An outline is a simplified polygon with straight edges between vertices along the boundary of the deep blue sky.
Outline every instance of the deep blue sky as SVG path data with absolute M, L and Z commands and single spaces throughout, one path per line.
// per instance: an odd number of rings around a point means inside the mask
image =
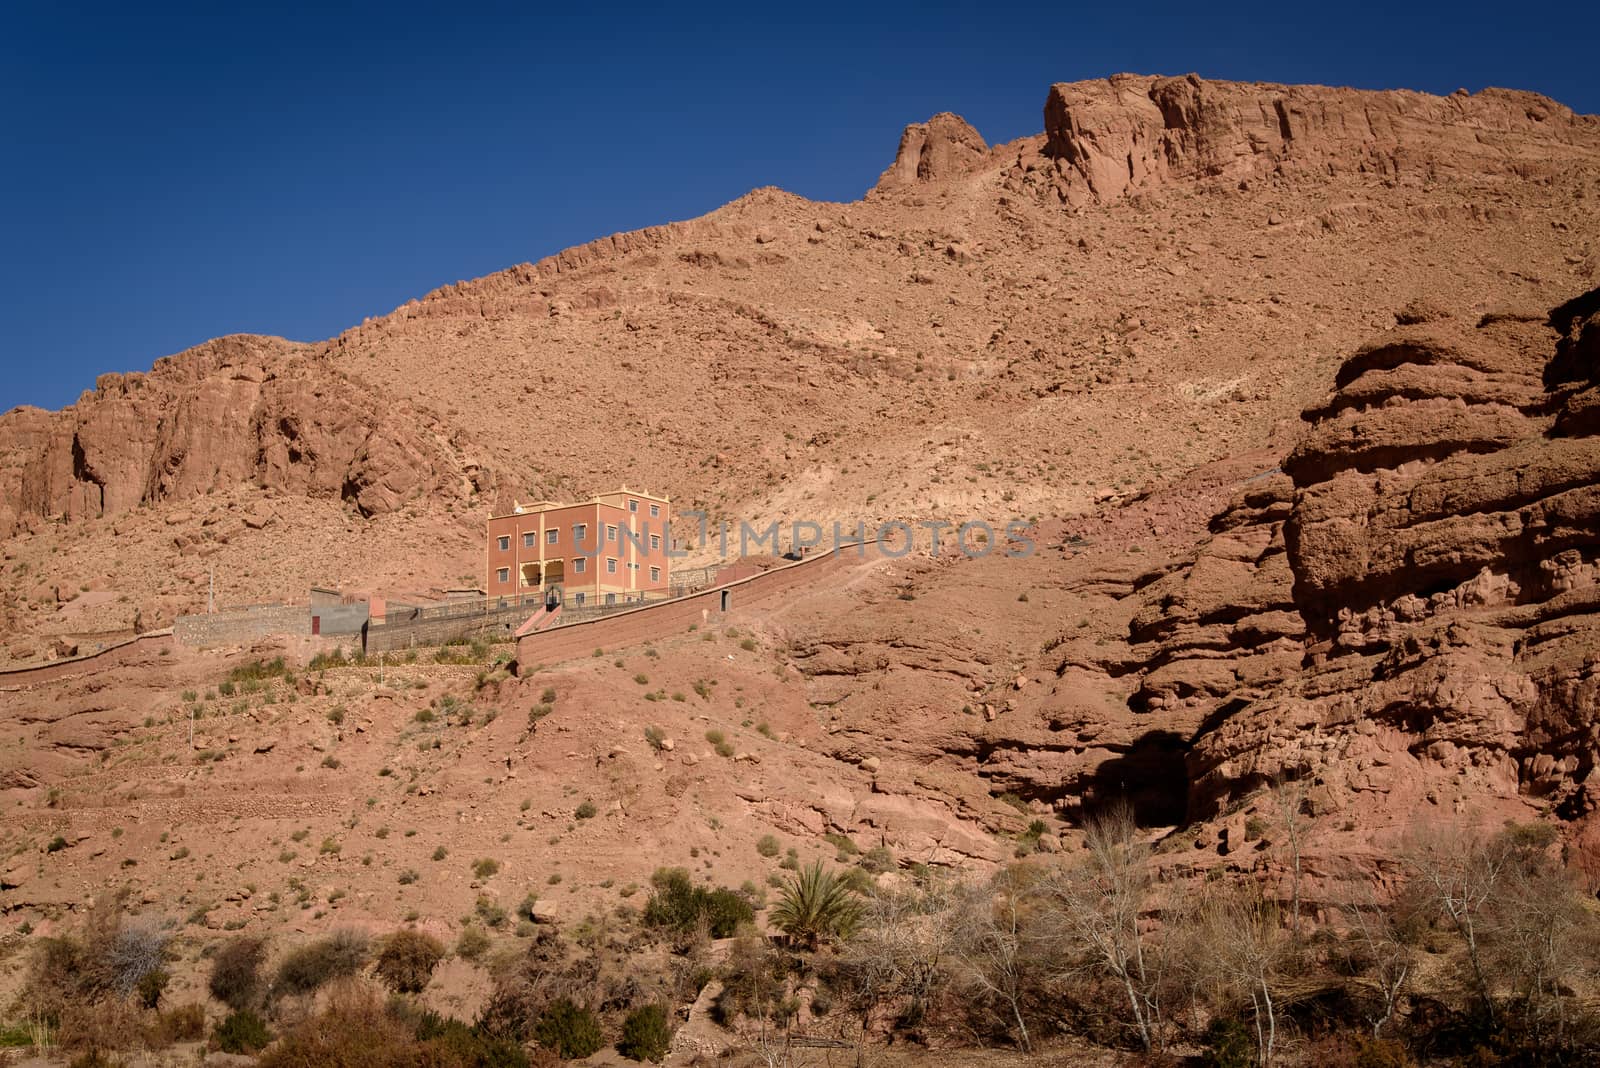
M 1498 85 L 1540 90 L 1584 112 L 1600 112 L 1600 85 L 1590 52 L 1600 35 L 1600 5 L 1373 5 L 1081 4 L 1060 1 L 1038 6 L 743 5 L 717 10 L 611 4 L 596 18 L 469 4 L 250 11 L 223 3 L 137 16 L 50 3 L 0 5 L 0 407 L 68 404 L 104 370 L 131 370 L 218 334 L 254 332 L 317 340 L 453 280 L 478 276 L 605 234 L 699 214 L 769 183 L 816 199 L 856 199 L 891 159 L 902 126 L 944 109 L 964 114 L 991 143 L 1038 131 L 1048 84 L 1128 71 L 1440 91 Z

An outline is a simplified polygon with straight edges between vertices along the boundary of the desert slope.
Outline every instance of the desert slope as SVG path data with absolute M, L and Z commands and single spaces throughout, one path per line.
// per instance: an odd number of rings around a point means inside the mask
M 820 204 L 761 189 L 701 218 L 616 236 L 430 294 L 319 345 L 227 338 L 160 362 L 149 375 L 110 377 L 61 414 L 22 409 L 0 417 L 0 529 L 7 529 L 5 580 L 6 649 L 43 654 L 52 637 L 86 629 L 62 614 L 85 585 L 156 624 L 203 601 L 196 556 L 229 576 L 229 602 L 299 597 L 313 581 L 378 586 L 454 581 L 478 571 L 477 529 L 491 504 L 516 496 L 573 496 L 627 481 L 735 519 L 1003 518 L 1077 514 L 1098 500 L 1168 483 L 1194 467 L 1261 446 L 1284 447 L 1340 359 L 1409 300 L 1447 295 L 1459 308 L 1546 307 L 1583 288 L 1594 272 L 1600 127 L 1547 99 L 1499 90 L 1452 97 L 1123 76 L 1050 88 L 1041 135 L 993 148 L 955 115 L 911 126 L 879 187 L 855 204 Z M 428 547 L 401 565 L 409 539 Z M 240 529 L 241 513 L 274 520 Z

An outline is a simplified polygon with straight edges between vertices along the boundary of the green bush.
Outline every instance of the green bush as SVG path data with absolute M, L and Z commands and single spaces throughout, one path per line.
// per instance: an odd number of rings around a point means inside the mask
M 366 936 L 357 931 L 342 931 L 291 950 L 280 962 L 276 975 L 275 992 L 293 995 L 310 994 L 333 979 L 356 974 L 365 966 L 368 955 L 368 942 Z
M 135 994 L 141 1006 L 147 1009 L 157 1009 L 171 976 L 165 969 L 155 968 L 141 976 L 135 985 Z
M 725 888 L 710 888 L 692 883 L 688 870 L 681 868 L 664 869 L 658 870 L 651 878 L 655 889 L 644 910 L 644 919 L 647 925 L 665 928 L 684 934 L 692 933 L 704 918 L 712 938 L 730 937 L 741 924 L 753 921 L 754 912 L 749 902 L 736 892 Z
M 217 1024 L 213 1031 L 213 1040 L 223 1052 L 235 1054 L 251 1054 L 265 1048 L 273 1039 L 262 1018 L 247 1010 L 240 1010 L 232 1013 Z
M 480 880 L 487 879 L 498 873 L 500 865 L 497 860 L 490 858 L 480 858 L 473 863 L 472 868 L 475 877 Z
M 574 814 L 577 819 L 586 820 L 594 817 L 598 810 L 591 800 L 584 800 L 576 809 Z
M 474 960 L 483 955 L 490 947 L 491 941 L 484 928 L 476 924 L 469 924 L 462 931 L 457 943 L 456 950 L 457 954 L 466 960 Z
M 479 1029 L 454 1018 L 439 1017 L 436 1013 L 425 1012 L 416 1024 L 416 1036 L 427 1052 L 423 1063 L 444 1066 L 471 1066 L 475 1068 L 529 1068 L 529 1058 L 514 1040 L 486 1035 Z
M 380 980 L 397 993 L 419 993 L 426 987 L 436 966 L 445 954 L 444 946 L 436 939 L 424 933 L 411 929 L 401 929 L 385 939 L 377 957 L 376 972 Z
M 630 1060 L 660 1062 L 670 1049 L 672 1031 L 665 1009 L 660 1005 L 651 1004 L 635 1010 L 626 1019 L 623 1026 L 621 1039 L 617 1043 L 618 1052 Z
M 593 1014 L 564 998 L 549 1005 L 540 1016 L 534 1028 L 534 1037 L 541 1045 L 568 1060 L 582 1059 L 596 1053 L 604 1044 L 600 1026 Z
M 1201 1057 L 1201 1064 L 1206 1068 L 1254 1068 L 1257 1062 L 1257 1053 L 1248 1028 L 1238 1020 L 1230 1018 L 1217 1018 L 1212 1020 L 1206 1035 L 1206 1048 Z
M 769 858 L 777 856 L 781 848 L 778 838 L 771 834 L 764 834 L 756 844 L 757 851 L 761 856 Z
M 261 967 L 265 957 L 266 945 L 263 939 L 251 936 L 238 936 L 226 942 L 214 955 L 208 986 L 212 995 L 238 1013 L 258 1006 L 263 990 Z

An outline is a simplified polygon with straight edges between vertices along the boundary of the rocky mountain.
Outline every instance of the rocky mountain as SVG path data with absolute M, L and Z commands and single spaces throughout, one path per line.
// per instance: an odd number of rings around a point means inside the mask
M 829 205 L 762 188 L 701 218 L 620 234 L 432 293 L 320 343 L 226 337 L 158 362 L 148 374 L 110 375 L 63 412 L 16 409 L 0 418 L 0 663 L 13 668 L 217 602 L 303 599 L 310 583 L 400 592 L 472 581 L 481 567 L 483 517 L 513 497 L 577 496 L 624 481 L 735 521 L 1023 520 L 1026 538 L 862 561 L 778 604 L 741 609 L 660 639 L 508 671 L 495 649 L 449 648 L 350 664 L 316 637 L 202 651 L 152 636 L 89 664 L 60 664 L 0 680 L 0 907 L 14 935 L 57 933 L 61 917 L 110 885 L 205 932 L 297 933 L 416 924 L 446 940 L 510 916 L 595 928 L 632 909 L 662 864 L 732 887 L 814 861 L 989 868 L 1029 850 L 1071 850 L 1084 813 L 1126 797 L 1169 876 L 1241 873 L 1272 894 L 1290 855 L 1268 785 L 1297 790 L 1293 855 L 1311 911 L 1337 901 L 1339 880 L 1390 881 L 1398 842 L 1420 824 L 1549 820 L 1591 890 L 1600 888 L 1600 697 L 1600 125 L 1539 96 L 1496 90 L 1447 96 L 1124 76 L 1049 88 L 1040 134 L 994 147 L 954 114 L 907 127 L 892 164 L 859 202 Z M 434 986 L 463 1019 L 487 996 L 483 973 L 462 956 Z M 175 984 L 203 999 L 197 961 Z
M 578 496 L 620 481 L 651 488 L 725 518 L 839 520 L 1068 516 L 1172 484 L 1208 463 L 1293 441 L 1297 411 L 1316 401 L 1339 360 L 1409 300 L 1447 297 L 1469 317 L 1505 304 L 1546 307 L 1593 283 L 1600 126 L 1543 97 L 1498 90 L 1443 96 L 1129 76 L 1050 87 L 1040 135 L 993 147 L 954 114 L 911 125 L 878 186 L 855 204 L 821 204 L 761 189 L 701 218 L 610 237 L 474 281 L 454 283 L 320 344 L 228 337 L 161 361 L 147 374 L 106 377 L 77 404 L 57 414 L 22 408 L 0 417 L 0 516 L 5 568 L 6 649 L 37 652 L 93 626 L 66 610 L 72 589 L 102 590 L 153 625 L 204 602 L 189 556 L 202 551 L 231 579 L 230 602 L 299 597 L 312 582 L 373 586 L 452 581 L 475 575 L 482 516 L 514 496 Z M 217 539 L 210 534 L 245 513 L 275 518 Z
M 420 493 L 444 499 L 471 491 L 468 465 L 460 454 L 465 441 L 430 414 L 350 381 L 316 353 L 278 338 L 225 337 L 158 362 L 149 374 L 106 374 L 73 407 L 56 413 L 21 407 L 0 418 L 0 535 L 48 518 L 79 521 L 119 515 L 137 507 L 179 501 L 244 484 L 313 498 L 332 497 L 347 500 L 365 517 L 390 512 Z

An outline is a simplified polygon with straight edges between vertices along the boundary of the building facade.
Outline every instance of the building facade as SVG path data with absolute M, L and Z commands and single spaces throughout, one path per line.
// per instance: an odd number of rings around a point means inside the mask
M 536 595 L 567 605 L 615 604 L 670 592 L 671 582 L 668 534 L 670 504 L 668 498 L 622 488 L 574 505 L 548 501 L 516 505 L 511 513 L 492 517 L 487 521 L 485 589 L 491 599 Z

